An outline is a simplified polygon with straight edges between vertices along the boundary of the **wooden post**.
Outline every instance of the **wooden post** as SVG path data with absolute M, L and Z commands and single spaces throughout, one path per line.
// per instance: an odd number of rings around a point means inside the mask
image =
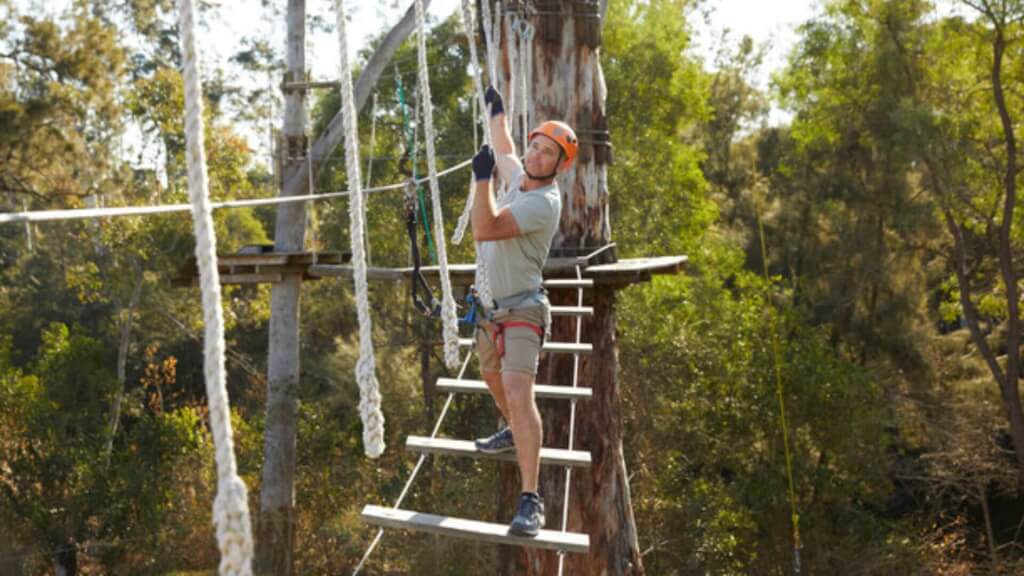
M 560 228 L 551 248 L 565 250 L 604 246 L 611 241 L 608 207 L 607 163 L 610 158 L 605 115 L 606 89 L 599 60 L 600 33 L 608 1 L 545 0 L 533 2 L 538 14 L 530 20 L 536 27 L 531 97 L 534 103 L 534 124 L 550 119 L 564 120 L 577 129 L 581 147 L 574 170 L 558 179 L 563 201 Z M 584 321 L 581 341 L 594 343 L 593 356 L 580 359 L 579 385 L 593 387 L 593 399 L 577 403 L 575 448 L 591 452 L 592 468 L 572 472 L 567 530 L 590 534 L 590 554 L 566 554 L 565 575 L 643 575 L 622 444 L 622 422 L 614 312 L 615 288 L 597 286 L 586 303 L 594 306 L 594 318 Z M 557 574 L 558 556 L 539 549 L 503 547 L 499 556 L 502 573 L 533 576 Z M 541 467 L 540 492 L 546 503 L 547 529 L 561 529 L 565 468 Z M 544 447 L 567 447 L 569 431 L 569 408 L 562 400 L 539 403 L 544 425 Z M 540 363 L 539 383 L 571 386 L 574 358 L 565 355 L 550 355 Z M 498 518 L 502 521 L 511 520 L 519 494 L 519 475 L 512 465 L 502 469 L 502 484 Z M 555 320 L 551 340 L 566 342 L 575 341 L 575 319 Z M 554 305 L 577 305 L 575 292 L 559 291 L 550 296 Z M 510 81 L 507 56 L 502 62 L 505 85 Z M 503 53 L 507 55 L 507 37 L 503 38 Z M 515 10 L 517 5 L 506 3 L 506 10 Z
M 264 462 L 260 495 L 256 565 L 256 573 L 288 576 L 293 573 L 294 513 L 294 489 L 298 406 L 297 393 L 300 369 L 299 334 L 299 314 L 302 273 L 289 273 L 272 286 L 268 357 L 267 398 L 264 443 Z M 285 94 L 285 104 L 282 148 L 282 175 L 285 182 L 305 164 L 301 159 L 307 153 L 305 91 L 292 91 Z M 305 75 L 305 0 L 289 0 L 287 11 L 287 77 L 298 80 Z M 275 250 L 279 252 L 302 251 L 305 233 L 306 213 L 305 204 L 288 204 L 278 207 L 275 231 Z

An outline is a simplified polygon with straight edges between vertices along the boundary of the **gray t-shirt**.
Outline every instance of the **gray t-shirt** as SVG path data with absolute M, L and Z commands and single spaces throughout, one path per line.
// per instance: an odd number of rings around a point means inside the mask
M 561 197 L 556 183 L 526 192 L 520 189 L 525 173 L 520 161 L 514 155 L 497 155 L 497 165 L 499 173 L 508 185 L 508 192 L 498 203 L 498 211 L 507 206 L 515 220 L 521 235 L 516 237 L 495 241 L 482 241 L 480 248 L 493 298 L 500 299 L 525 291 L 539 290 L 542 284 L 542 270 L 548 254 L 553 237 L 558 227 L 561 209 Z

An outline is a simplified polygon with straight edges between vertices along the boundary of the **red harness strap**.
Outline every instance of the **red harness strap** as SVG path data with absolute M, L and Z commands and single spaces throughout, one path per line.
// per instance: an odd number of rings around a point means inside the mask
M 544 331 L 540 326 L 529 322 L 512 320 L 510 321 L 493 323 L 497 326 L 495 333 L 495 344 L 498 352 L 499 358 L 503 358 L 505 354 L 504 337 L 504 333 L 505 329 L 510 328 L 523 327 L 531 329 L 536 334 L 543 339 Z

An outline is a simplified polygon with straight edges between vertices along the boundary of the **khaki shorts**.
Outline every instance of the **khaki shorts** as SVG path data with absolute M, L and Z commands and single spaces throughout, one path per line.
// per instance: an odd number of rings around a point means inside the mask
M 540 351 L 542 346 L 542 337 L 528 327 L 509 327 L 504 330 L 504 342 L 505 354 L 503 358 L 499 356 L 494 336 L 496 327 L 493 322 L 522 321 L 532 323 L 544 329 L 545 313 L 542 306 L 510 310 L 499 310 L 494 313 L 492 322 L 485 318 L 480 318 L 476 331 L 476 342 L 481 372 L 520 372 L 536 376 Z

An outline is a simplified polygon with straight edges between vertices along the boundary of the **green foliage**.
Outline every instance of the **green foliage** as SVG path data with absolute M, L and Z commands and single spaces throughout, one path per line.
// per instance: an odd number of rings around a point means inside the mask
M 605 78 L 608 87 L 607 112 L 615 143 L 615 164 L 608 173 L 613 234 L 629 241 L 619 243 L 626 255 L 693 252 L 701 234 L 717 215 L 716 207 L 705 197 L 706 185 L 699 166 L 700 154 L 698 147 L 688 141 L 698 122 L 707 115 L 707 79 L 701 72 L 699 63 L 683 56 L 690 43 L 691 32 L 685 16 L 692 7 L 688 0 L 656 0 L 645 3 L 629 1 L 611 2 L 603 41 Z M 652 78 L 664 79 L 651 83 Z
M 971 290 L 990 346 L 1004 354 L 1007 305 L 993 246 L 994 219 L 1004 200 L 1002 129 L 985 76 L 992 61 L 990 18 L 940 16 L 919 0 L 844 0 L 825 3 L 817 17 L 803 24 L 787 67 L 775 76 L 776 98 L 794 115 L 791 125 L 765 127 L 768 96 L 751 86 L 764 50 L 748 39 L 724 40 L 711 68 L 694 54 L 692 39 L 700 3 L 688 0 L 610 1 L 601 50 L 615 160 L 608 170 L 611 226 L 621 256 L 688 254 L 688 273 L 622 291 L 617 305 L 627 464 L 641 550 L 647 574 L 788 574 L 793 562 L 791 507 L 779 402 L 785 403 L 804 570 L 809 573 L 1012 573 L 1021 561 L 1013 522 L 998 513 L 1019 506 L 1007 460 L 1005 419 L 987 365 L 961 327 L 961 285 L 953 275 L 947 212 L 963 233 Z M 0 548 L 37 554 L 24 568 L 36 573 L 52 568 L 53 552 L 71 542 L 94 573 L 207 573 L 218 561 L 209 509 L 217 488 L 206 410 L 199 291 L 171 289 L 168 281 L 193 251 L 190 220 L 174 216 L 0 227 Z M 186 202 L 182 92 L 173 1 L 75 2 L 66 14 L 49 19 L 0 2 L 0 201 L 6 209 Z M 363 503 L 392 503 L 416 462 L 400 449 L 404 435 L 427 432 L 441 404 L 422 384 L 442 374 L 436 322 L 415 316 L 404 284 L 371 284 L 377 363 L 390 449 L 376 462 L 363 457 L 356 382 L 357 320 L 349 281 L 303 283 L 296 515 L 298 569 L 312 574 L 349 572 L 373 535 L 357 515 Z M 283 57 L 264 37 L 246 37 L 232 60 L 254 84 L 248 86 L 223 69 L 206 74 L 206 138 L 211 193 L 216 200 L 277 195 L 274 169 L 262 165 L 241 135 L 273 126 L 279 97 L 265 86 L 279 78 Z M 224 287 L 228 380 L 239 470 L 257 507 L 261 480 L 270 288 L 266 285 Z M 427 44 L 441 169 L 473 153 L 472 88 L 465 42 L 454 17 L 433 27 Z M 361 158 L 372 167 L 371 185 L 402 181 L 403 113 L 394 90 L 400 77 L 412 105 L 416 89 L 415 44 L 406 42 L 359 116 Z M 498 469 L 486 462 L 438 458 L 424 468 L 405 505 L 471 517 L 487 516 Z M 495 549 L 443 539 L 385 539 L 371 566 L 381 572 L 492 573 Z M 409 255 L 400 192 L 368 196 L 369 250 L 373 265 L 405 266 Z M 219 251 L 272 242 L 275 208 L 217 211 Z M 308 221 L 320 251 L 348 249 L 348 203 L 318 202 Z M 449 407 L 445 435 L 473 438 L 494 424 L 489 398 L 460 398 Z M 162 159 L 161 171 L 139 169 L 117 146 L 131 124 Z M 1005 70 L 1011 110 L 1020 109 L 1020 24 L 1011 24 Z M 440 181 L 448 236 L 462 210 L 467 183 L 459 173 Z M 320 133 L 339 109 L 335 91 L 310 99 L 312 133 Z M 318 193 L 349 187 L 339 152 L 314 184 Z M 448 248 L 452 262 L 472 259 L 472 242 Z M 123 398 L 117 434 L 111 437 L 112 405 Z M 125 364 L 119 381 L 118 350 L 128 325 Z M 427 173 L 421 132 L 415 172 Z M 759 228 L 764 223 L 767 261 L 762 257 Z M 998 512 L 983 520 L 982 502 Z

